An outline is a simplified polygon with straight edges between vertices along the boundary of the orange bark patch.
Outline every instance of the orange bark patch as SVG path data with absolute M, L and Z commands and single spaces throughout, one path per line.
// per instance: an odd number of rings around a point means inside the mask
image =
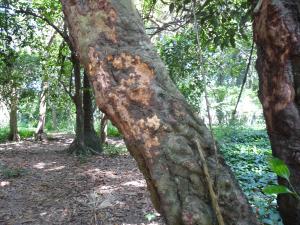
M 154 80 L 155 74 L 148 64 L 142 61 L 140 57 L 123 53 L 117 56 L 109 55 L 105 57 L 101 57 L 99 53 L 94 48 L 90 48 L 89 56 L 90 62 L 88 67 L 90 75 L 92 78 L 98 106 L 107 113 L 110 118 L 118 127 L 122 132 L 126 140 L 135 139 L 140 139 L 140 140 L 148 150 L 144 152 L 144 156 L 148 158 L 154 157 L 157 153 L 152 149 L 160 144 L 159 138 L 155 132 L 161 127 L 161 122 L 157 115 L 151 115 L 142 119 L 136 119 L 139 117 L 144 117 L 144 115 L 135 115 L 139 112 L 130 112 L 130 104 L 137 104 L 144 105 L 141 107 L 149 107 L 153 91 L 151 89 L 151 84 Z

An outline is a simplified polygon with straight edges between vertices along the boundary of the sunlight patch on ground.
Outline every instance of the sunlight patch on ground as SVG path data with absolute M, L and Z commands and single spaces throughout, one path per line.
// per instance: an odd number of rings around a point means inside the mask
M 47 166 L 52 166 L 52 165 L 57 163 L 55 162 L 47 163 L 41 162 L 38 163 L 34 165 L 33 164 L 33 168 L 39 169 L 43 169 Z
M 120 184 L 123 186 L 128 186 L 141 187 L 145 187 L 146 185 L 144 181 L 145 180 L 134 180 L 136 181 L 131 181 Z
M 1 181 L 0 184 L 1 187 L 4 187 L 10 185 L 10 182 L 8 181 Z
M 65 166 L 56 166 L 58 167 L 49 168 L 51 169 L 47 169 L 44 171 L 56 171 L 61 170 L 65 168 Z
M 102 186 L 98 188 L 97 188 L 96 192 L 100 194 L 109 194 L 118 190 L 119 188 L 115 186 L 111 186 L 107 185 L 107 186 L 104 185 Z

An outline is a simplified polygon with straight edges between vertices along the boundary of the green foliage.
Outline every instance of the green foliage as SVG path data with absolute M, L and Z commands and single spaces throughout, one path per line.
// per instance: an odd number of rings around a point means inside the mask
M 34 132 L 35 128 L 28 128 L 20 127 L 19 130 L 19 134 L 22 140 L 23 139 L 30 138 L 34 136 Z M 0 143 L 2 143 L 8 140 L 9 134 L 9 129 L 10 128 L 6 127 L 1 128 L 0 126 Z
M 294 193 L 285 186 L 281 185 L 269 185 L 264 188 L 263 187 L 263 192 L 266 194 L 270 194 L 268 195 L 275 194 L 286 194 L 286 193 L 290 194 Z
M 237 39 L 247 39 L 247 25 L 251 18 L 251 5 L 249 1 L 245 0 L 216 0 L 212 1 L 208 0 L 203 2 L 197 2 L 195 6 L 195 10 L 197 21 L 201 29 L 199 33 L 203 46 L 211 46 L 215 47 L 219 46 L 222 48 L 230 46 L 235 47 Z M 169 1 L 151 0 L 144 0 L 143 9 L 144 18 L 153 18 L 153 14 L 161 8 L 168 8 L 170 13 L 169 18 L 183 18 L 192 21 L 189 23 L 192 23 L 194 19 L 192 11 L 192 0 L 173 0 Z
M 26 170 L 22 168 L 12 168 L 5 166 L 1 166 L 0 164 L 0 175 L 4 177 L 3 178 L 7 179 L 12 178 L 16 178 L 21 176 L 25 174 L 26 172 Z
M 266 194 L 293 194 L 296 198 L 300 199 L 300 195 L 296 192 L 294 188 L 290 182 L 289 178 L 290 176 L 290 172 L 288 166 L 281 160 L 275 157 L 274 157 L 269 160 L 270 167 L 273 172 L 278 176 L 283 178 L 287 180 L 289 185 L 292 189 L 292 191 L 287 187 L 283 185 L 269 185 L 264 188 L 263 191 Z
M 7 139 L 8 141 L 9 135 L 9 128 L 3 127 L 5 128 L 0 128 L 0 143 L 2 143 L 6 141 Z
M 36 128 L 28 128 L 20 127 L 19 130 L 19 134 L 22 139 L 34 137 L 35 129 Z
M 290 174 L 290 172 L 287 166 L 283 161 L 279 159 L 274 157 L 275 158 L 271 158 L 269 162 L 270 162 L 270 167 L 272 171 L 276 173 L 276 175 L 284 178 L 287 180 L 289 180 Z
M 268 185 L 272 185 L 276 184 L 276 175 L 270 171 L 268 160 L 271 155 L 271 149 L 267 133 L 263 127 L 251 127 L 251 128 L 240 125 L 233 126 L 215 127 L 214 132 L 221 151 L 222 152 L 227 163 L 232 169 L 249 201 L 258 217 L 262 223 L 272 225 L 277 224 L 281 225 L 282 223 L 276 208 L 277 207 L 276 198 L 274 195 L 268 196 L 263 194 L 261 190 Z
M 107 134 L 109 137 L 121 137 L 121 133 L 119 131 L 116 127 L 112 125 L 112 124 L 109 120 Z
M 127 150 L 126 147 L 113 145 L 109 144 L 105 144 L 104 146 L 103 144 L 103 153 L 106 155 L 110 156 L 114 157 L 112 156 L 117 156 L 127 154 Z

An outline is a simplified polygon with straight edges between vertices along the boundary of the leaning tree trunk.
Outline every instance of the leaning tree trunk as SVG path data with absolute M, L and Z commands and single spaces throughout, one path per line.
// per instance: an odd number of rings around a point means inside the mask
M 300 19 L 300 5 L 299 1 L 291 0 L 277 1 L 265 0 L 259 2 L 263 4 L 257 6 L 254 23 L 254 37 L 257 44 L 258 52 L 257 66 L 260 82 L 259 98 L 262 104 L 268 132 L 272 147 L 273 155 L 283 160 L 289 166 L 291 173 L 291 183 L 297 192 L 300 193 Z M 298 225 L 300 220 L 300 201 L 296 199 L 293 195 L 286 194 L 278 195 L 279 210 L 285 224 L 292 225 Z M 285 180 L 279 178 L 279 183 L 285 185 L 289 185 Z
M 37 127 L 35 131 L 35 139 L 41 141 L 45 139 L 46 138 L 45 131 L 45 121 L 46 117 L 47 101 L 48 82 L 49 81 L 43 81 L 42 84 L 42 89 L 40 98 L 39 111 L 39 121 Z
M 83 101 L 84 121 L 84 141 L 85 145 L 97 152 L 101 152 L 102 150 L 100 139 L 97 134 L 94 128 L 93 112 L 92 101 L 92 91 L 88 76 L 85 71 L 84 75 L 83 86 Z
M 93 85 L 97 104 L 100 108 L 119 129 L 123 134 L 128 149 L 137 162 L 140 169 L 143 173 L 150 191 L 153 204 L 170 225 L 193 224 L 216 225 L 215 206 L 212 206 L 208 184 L 213 181 L 208 177 L 215 177 L 214 188 L 218 190 L 218 201 L 225 224 L 253 225 L 258 223 L 245 197 L 231 172 L 220 155 L 215 155 L 212 139 L 209 132 L 201 120 L 197 118 L 168 76 L 168 72 L 155 51 L 144 31 L 142 21 L 130 0 L 96 0 L 84 1 L 62 0 L 64 11 L 67 18 L 73 43 L 77 50 L 81 61 L 89 73 L 89 78 Z M 210 176 L 205 175 L 204 169 L 208 167 Z M 203 153 L 206 160 L 202 159 Z
M 14 141 L 20 141 L 20 137 L 18 131 L 17 115 L 18 105 L 18 98 L 16 93 L 16 89 L 14 88 L 13 88 L 10 105 L 10 114 L 9 125 L 10 127 L 9 140 Z

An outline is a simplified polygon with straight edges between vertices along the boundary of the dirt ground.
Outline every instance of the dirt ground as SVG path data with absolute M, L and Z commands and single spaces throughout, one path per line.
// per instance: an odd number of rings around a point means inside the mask
M 59 224 L 86 225 L 90 224 L 109 225 L 121 224 L 125 225 L 134 224 L 163 225 L 162 218 L 154 210 L 150 201 L 145 182 L 134 161 L 130 155 L 111 157 L 106 155 L 94 156 L 84 159 L 68 155 L 64 150 L 72 141 L 72 137 L 58 136 L 55 140 L 39 143 L 28 140 L 17 143 L 10 143 L 0 144 L 0 167 L 20 173 L 13 177 L 5 178 L 5 174 L 0 175 L 0 225 L 9 225 L 30 224 L 34 225 Z

